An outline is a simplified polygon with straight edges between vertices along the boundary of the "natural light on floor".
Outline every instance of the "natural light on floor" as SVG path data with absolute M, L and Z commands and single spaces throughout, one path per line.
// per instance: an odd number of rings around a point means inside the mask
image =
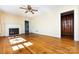
M 30 42 L 25 42 L 27 43 L 23 43 L 26 47 L 29 46 L 34 45 Z
M 20 37 L 18 38 L 14 38 L 9 40 L 11 44 L 14 44 L 26 41 L 26 40 Z
M 24 48 L 24 46 L 27 47 L 33 45 L 33 43 L 29 42 L 25 42 L 28 41 L 24 39 L 21 37 L 17 37 L 19 38 L 15 38 L 9 39 L 10 44 L 13 44 L 11 45 L 16 44 L 18 45 L 16 45 L 12 46 L 12 50 L 14 51 Z M 17 44 L 18 42 L 19 44 Z M 20 42 L 21 42 L 22 43 L 20 43 Z
M 24 48 L 24 46 L 27 47 L 33 45 L 33 43 L 30 42 L 25 42 L 25 43 L 23 43 L 23 45 L 22 44 L 16 45 L 15 46 L 12 46 L 12 48 L 15 51 Z M 23 46 L 23 45 L 25 45 Z

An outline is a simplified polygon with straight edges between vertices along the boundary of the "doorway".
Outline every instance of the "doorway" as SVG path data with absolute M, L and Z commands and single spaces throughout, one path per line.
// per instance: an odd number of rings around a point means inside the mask
M 61 38 L 65 38 L 63 37 L 67 38 L 71 38 L 74 39 L 74 11 L 69 11 L 67 12 L 61 13 Z
M 29 21 L 25 21 L 25 34 L 29 34 Z

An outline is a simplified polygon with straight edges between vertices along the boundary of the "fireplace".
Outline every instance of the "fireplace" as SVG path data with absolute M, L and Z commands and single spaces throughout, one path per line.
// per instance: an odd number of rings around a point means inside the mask
M 9 28 L 9 36 L 11 36 L 19 34 L 19 28 Z

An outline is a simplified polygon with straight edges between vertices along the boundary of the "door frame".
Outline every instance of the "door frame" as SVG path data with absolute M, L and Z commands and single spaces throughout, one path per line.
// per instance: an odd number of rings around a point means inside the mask
M 74 10 L 69 11 L 65 12 L 64 12 L 60 14 L 61 16 L 60 20 L 61 18 L 60 22 L 62 22 L 62 18 L 61 20 L 62 16 L 62 15 L 66 15 L 73 14 L 73 40 L 74 38 Z M 60 23 L 61 25 L 60 24 L 61 28 L 61 39 L 62 37 L 62 23 Z

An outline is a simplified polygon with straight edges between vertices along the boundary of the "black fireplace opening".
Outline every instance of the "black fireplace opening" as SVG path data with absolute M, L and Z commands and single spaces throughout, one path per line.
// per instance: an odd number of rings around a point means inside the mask
M 19 33 L 19 28 L 9 28 L 9 36 L 18 35 Z

